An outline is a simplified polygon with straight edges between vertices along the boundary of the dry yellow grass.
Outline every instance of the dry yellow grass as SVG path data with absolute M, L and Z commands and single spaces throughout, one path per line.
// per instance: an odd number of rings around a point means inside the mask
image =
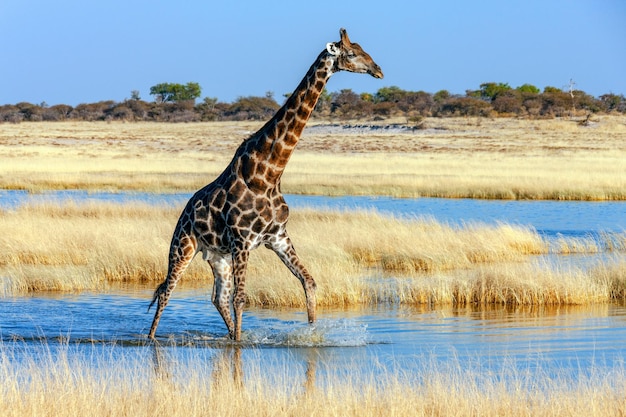
M 574 121 L 558 120 L 474 119 L 426 119 L 426 129 L 417 131 L 380 130 L 366 131 L 324 127 L 320 121 L 309 124 L 283 178 L 283 191 L 293 193 L 342 195 L 346 194 L 408 196 L 599 200 L 626 200 L 626 118 L 622 116 L 601 116 L 591 127 L 580 127 Z M 192 191 L 211 181 L 229 162 L 238 144 L 262 124 L 249 122 L 223 122 L 187 124 L 57 122 L 45 123 L 0 124 L 0 187 L 33 190 L 58 189 L 84 189 L 170 191 Z
M 522 416 L 579 415 L 582 409 L 590 416 L 624 415 L 625 369 L 595 370 L 575 380 L 551 368 L 530 373 L 512 367 L 504 374 L 462 369 L 460 365 L 434 363 L 419 373 L 402 375 L 336 377 L 321 385 L 307 379 L 293 385 L 291 371 L 277 365 L 270 379 L 259 369 L 248 369 L 242 382 L 232 374 L 228 358 L 211 365 L 199 357 L 172 364 L 177 375 L 155 374 L 149 362 L 103 352 L 102 357 L 85 359 L 65 352 L 15 359 L 0 345 L 0 411 L 6 416 L 135 415 L 253 415 L 379 415 L 416 416 L 449 415 Z M 601 117 L 593 127 L 578 127 L 574 122 L 467 119 L 426 120 L 427 131 L 359 133 L 308 129 L 284 176 L 284 191 L 300 193 L 497 198 L 626 199 L 626 130 L 624 117 Z M 302 258 L 318 281 L 320 306 L 396 303 L 419 305 L 537 305 L 602 303 L 626 299 L 626 262 L 622 259 L 584 271 L 529 263 L 528 258 L 545 252 L 595 253 L 599 244 L 591 239 L 563 239 L 551 248 L 532 230 L 508 225 L 452 227 L 429 220 L 403 220 L 367 213 L 294 211 L 289 229 Z M 229 161 L 238 143 L 261 125 L 253 123 L 171 124 L 75 123 L 46 123 L 0 124 L 0 187 L 34 190 L 73 188 L 118 190 L 191 191 L 212 180 Z M 121 281 L 156 284 L 165 274 L 168 245 L 179 210 L 137 205 L 88 205 L 33 206 L 0 212 L 0 296 L 40 290 L 71 291 L 103 288 Z M 303 306 L 302 288 L 271 253 L 260 248 L 250 261 L 248 285 L 249 303 L 256 305 Z M 198 258 L 183 279 L 208 288 L 212 283 L 209 268 Z M 611 250 L 624 251 L 626 235 L 606 237 Z
M 287 368 L 284 364 L 270 364 L 271 369 L 243 365 L 228 348 L 212 362 L 188 352 L 189 359 L 168 364 L 171 371 L 156 373 L 147 358 L 139 359 L 109 354 L 106 350 L 100 356 L 94 355 L 88 360 L 64 351 L 57 355 L 45 354 L 16 361 L 5 353 L 0 353 L 0 408 L 5 417 L 46 416 L 62 417 L 82 415 L 99 416 L 222 416 L 416 416 L 578 416 L 582 412 L 589 417 L 623 415 L 626 377 L 622 368 L 593 370 L 574 379 L 560 369 L 517 369 L 514 363 L 498 372 L 475 372 L 452 360 L 445 364 L 433 362 L 412 373 L 403 374 L 331 376 L 321 384 L 315 382 L 315 370 Z
M 301 257 L 319 283 L 318 303 L 321 307 L 386 302 L 442 304 L 579 304 L 610 301 L 624 296 L 624 263 L 598 268 L 590 273 L 533 266 L 524 261 L 531 255 L 544 254 L 554 250 L 534 230 L 503 224 L 494 226 L 472 225 L 453 227 L 427 219 L 406 220 L 385 216 L 372 212 L 348 212 L 295 210 L 290 221 L 290 231 Z M 0 210 L 0 246 L 6 249 L 0 255 L 0 295 L 34 291 L 73 291 L 104 288 L 119 282 L 133 282 L 154 285 L 164 278 L 171 234 L 179 213 L 178 209 L 137 205 L 93 204 L 80 204 L 24 206 L 15 210 Z M 300 285 L 269 250 L 259 249 L 251 257 L 247 289 L 249 304 L 272 306 L 303 306 L 303 297 Z M 208 267 L 198 256 L 184 276 L 183 281 L 210 287 L 213 279 Z M 598 249 L 594 242 L 577 239 L 573 244 L 564 239 L 556 248 L 589 248 L 592 253 Z M 615 250 L 623 250 L 626 235 L 612 236 Z

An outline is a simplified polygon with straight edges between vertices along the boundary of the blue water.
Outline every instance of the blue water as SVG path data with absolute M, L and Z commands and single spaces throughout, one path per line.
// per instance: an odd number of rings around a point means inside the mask
M 381 305 L 352 309 L 319 310 L 319 323 L 312 327 L 307 324 L 305 311 L 289 309 L 248 309 L 244 316 L 244 362 L 260 367 L 269 362 L 300 370 L 317 363 L 318 372 L 363 375 L 403 372 L 422 372 L 433 363 L 457 362 L 461 368 L 496 373 L 511 365 L 517 369 L 555 369 L 573 376 L 622 367 L 626 352 L 626 309 L 622 305 L 546 308 L 493 308 L 487 309 L 410 307 L 394 305 Z M 147 345 L 146 334 L 153 315 L 146 310 L 154 288 L 117 288 L 103 293 L 55 294 L 37 294 L 0 299 L 0 353 L 11 352 L 10 357 L 19 358 L 21 354 L 42 349 L 53 353 L 71 347 L 76 355 L 91 356 L 94 350 L 106 350 L 112 359 L 120 352 L 132 352 L 152 358 L 155 349 Z M 490 224 L 502 222 L 532 226 L 546 236 L 587 236 L 602 232 L 621 233 L 626 230 L 626 203 L 620 202 L 499 201 L 430 199 L 398 199 L 382 197 L 318 197 L 287 195 L 286 199 L 292 208 L 312 207 L 344 210 L 363 209 L 410 217 L 426 216 L 454 225 L 478 222 Z M 183 288 L 176 289 L 157 330 L 166 357 L 182 357 L 191 351 L 211 357 L 229 353 L 224 323 L 210 302 L 210 288 Z M 28 203 L 77 201 L 140 202 L 178 207 L 185 203 L 190 194 L 94 193 L 74 191 L 34 194 L 16 191 L 0 191 L 0 208 L 9 209 Z M 614 254 L 614 258 L 623 259 L 624 254 Z
M 475 222 L 493 224 L 500 222 L 531 226 L 540 233 L 549 236 L 561 234 L 565 236 L 581 236 L 602 232 L 615 232 L 620 233 L 626 231 L 626 202 L 621 201 L 603 202 L 538 201 L 452 199 L 429 198 L 407 199 L 384 197 L 345 196 L 340 197 L 285 195 L 286 200 L 291 208 L 302 208 L 307 207 L 346 210 L 362 209 L 367 210 L 374 210 L 399 216 L 418 217 L 429 217 L 453 225 L 461 225 Z M 108 193 L 104 192 L 92 193 L 84 191 L 60 191 L 32 194 L 22 191 L 0 190 L 0 208 L 14 208 L 22 204 L 31 203 L 75 201 L 80 202 L 109 202 L 122 203 L 139 202 L 156 205 L 183 206 L 190 197 L 191 193 L 167 194 L 135 193 Z
M 306 313 L 296 309 L 248 309 L 244 316 L 243 346 L 248 363 L 299 366 L 312 357 L 324 366 L 326 374 L 346 373 L 367 377 L 373 374 L 420 371 L 435 364 L 457 363 L 463 369 L 500 373 L 512 366 L 516 369 L 551 369 L 555 372 L 573 375 L 622 366 L 626 353 L 626 308 L 616 305 L 546 308 L 497 308 L 481 309 L 448 307 L 436 308 L 382 305 L 351 309 L 320 309 L 318 323 L 312 327 L 306 323 Z M 101 293 L 84 293 L 72 295 L 41 294 L 3 299 L 0 303 L 0 348 L 15 358 L 42 348 L 54 355 L 70 346 L 75 354 L 90 358 L 97 351 L 106 350 L 112 359 L 131 348 L 138 355 L 152 356 L 146 336 L 152 317 L 146 308 L 152 290 L 133 288 Z M 158 336 L 169 355 L 177 358 L 188 349 L 206 351 L 200 355 L 214 355 L 231 345 L 221 319 L 209 301 L 210 289 L 180 289 L 175 292 L 159 326 Z

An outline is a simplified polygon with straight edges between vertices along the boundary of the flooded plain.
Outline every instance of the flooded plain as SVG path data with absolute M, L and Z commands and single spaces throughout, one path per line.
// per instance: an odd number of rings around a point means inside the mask
M 313 365 L 320 377 L 332 374 L 366 377 L 389 373 L 420 372 L 436 363 L 455 363 L 464 368 L 484 372 L 504 373 L 507 368 L 534 370 L 557 369 L 573 376 L 592 373 L 600 369 L 623 368 L 626 355 L 626 309 L 623 305 L 609 304 L 585 306 L 493 308 L 410 306 L 382 304 L 354 309 L 321 309 L 318 314 L 319 321 L 313 326 L 306 325 L 306 313 L 300 310 L 250 308 L 244 312 L 242 354 L 244 366 L 262 367 L 266 364 L 292 370 L 299 379 Z M 190 355 L 210 359 L 228 352 L 232 345 L 220 316 L 210 302 L 210 288 L 182 286 L 175 291 L 159 326 L 160 348 L 156 348 L 145 338 L 154 312 L 146 312 L 154 288 L 117 287 L 104 293 L 87 292 L 74 294 L 41 293 L 0 299 L 0 357 L 18 360 L 26 354 L 43 350 L 50 353 L 69 350 L 87 358 L 105 350 L 112 360 L 118 355 L 134 355 L 154 362 L 156 356 L 179 360 Z M 561 236 L 592 236 L 603 233 L 623 233 L 626 229 L 626 203 L 620 202 L 500 201 L 348 197 L 334 198 L 293 196 L 286 197 L 292 209 L 308 207 L 348 210 L 359 209 L 375 210 L 400 216 L 427 216 L 449 224 L 506 222 L 531 226 L 548 238 Z M 123 203 L 133 201 L 182 206 L 189 195 L 120 194 L 67 192 L 35 194 L 1 191 L 0 207 L 5 209 L 29 202 L 104 200 Z M 620 261 L 626 254 L 600 254 L 587 263 Z M 575 257 L 552 257 L 551 262 L 570 264 Z
M 306 313 L 296 310 L 248 309 L 244 315 L 243 356 L 262 368 L 268 365 L 298 369 L 314 361 L 324 374 L 351 373 L 368 377 L 383 373 L 418 372 L 435 364 L 455 363 L 465 369 L 503 373 L 507 368 L 553 370 L 573 376 L 623 366 L 626 355 L 626 307 L 618 305 L 471 309 L 451 307 L 438 308 L 379 305 L 355 309 L 321 309 L 319 321 L 313 326 L 306 325 Z M 152 292 L 148 289 L 121 288 L 105 293 L 84 293 L 72 295 L 41 294 L 3 299 L 0 303 L 2 350 L 15 360 L 41 350 L 54 354 L 69 349 L 75 354 L 89 358 L 104 350 L 113 357 L 129 355 L 143 357 L 152 365 L 153 348 L 146 337 L 152 317 L 146 308 Z M 209 300 L 209 289 L 181 289 L 176 291 L 162 319 L 158 333 L 162 351 L 174 361 L 188 355 L 213 357 L 232 347 L 222 320 Z
M 422 217 L 431 217 L 440 222 L 457 225 L 475 222 L 490 224 L 500 222 L 533 226 L 539 233 L 547 235 L 563 234 L 568 235 L 582 235 L 601 232 L 622 232 L 626 230 L 626 201 L 604 201 L 594 202 L 539 200 L 492 200 L 425 198 L 410 199 L 386 197 L 351 196 L 335 197 L 294 195 L 286 195 L 285 198 L 291 209 L 308 208 L 342 210 L 373 210 L 397 216 Z M 0 190 L 0 209 L 6 209 L 29 203 L 62 203 L 66 201 L 85 202 L 142 203 L 158 205 L 166 205 L 182 208 L 192 194 L 188 193 L 164 194 L 141 193 L 70 191 L 57 191 L 32 194 L 24 191 Z

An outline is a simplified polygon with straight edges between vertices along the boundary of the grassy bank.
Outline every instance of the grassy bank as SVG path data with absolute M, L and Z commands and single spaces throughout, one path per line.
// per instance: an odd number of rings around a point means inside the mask
M 423 130 L 353 128 L 345 129 L 339 124 L 330 126 L 328 122 L 313 122 L 307 127 L 283 178 L 283 192 L 303 194 L 421 196 L 460 198 L 596 200 L 626 200 L 626 116 L 601 116 L 590 126 L 581 126 L 569 120 L 467 119 L 426 119 Z M 229 162 L 238 144 L 263 124 L 250 122 L 224 122 L 181 124 L 142 123 L 43 122 L 39 123 L 0 124 L 0 188 L 33 190 L 66 189 L 168 191 L 193 191 L 211 181 Z M 375 122 L 383 126 L 403 120 Z
M 89 359 L 63 351 L 57 354 L 45 353 L 17 361 L 0 351 L 0 407 L 6 417 L 41 416 L 60 417 L 82 415 L 89 410 L 90 416 L 151 416 L 155 415 L 182 416 L 273 416 L 277 415 L 356 416 L 472 416 L 577 416 L 582 411 L 590 417 L 623 415 L 626 378 L 623 369 L 596 369 L 575 378 L 558 369 L 517 369 L 514 364 L 499 371 L 478 373 L 464 368 L 453 360 L 445 364 L 434 362 L 412 372 L 374 376 L 362 375 L 332 375 L 323 380 L 316 380 L 316 367 L 325 365 L 312 363 L 289 369 L 283 364 L 270 365 L 272 370 L 244 362 L 227 349 L 213 360 L 192 357 L 183 361 L 169 363 L 167 370 L 154 369 L 148 358 L 141 359 L 108 355 L 104 353 L 92 355 Z
M 492 226 L 479 224 L 454 227 L 428 219 L 400 219 L 369 212 L 347 212 L 300 210 L 292 213 L 289 230 L 301 257 L 318 282 L 318 302 L 321 307 L 386 302 L 413 304 L 577 304 L 605 302 L 624 297 L 626 285 L 626 263 L 618 262 L 583 272 L 575 269 L 560 270 L 527 262 L 529 256 L 550 253 L 596 253 L 603 244 L 590 239 L 563 239 L 550 245 L 531 229 L 503 224 Z M 6 249 L 0 254 L 0 292 L 6 295 L 37 291 L 73 291 L 89 289 L 102 289 L 121 281 L 153 285 L 163 280 L 166 269 L 169 241 L 180 210 L 143 205 L 85 204 L 20 206 L 17 210 L 0 210 L 0 246 Z M 302 289 L 274 254 L 263 248 L 252 253 L 247 284 L 248 302 L 254 305 L 283 306 L 303 306 Z M 212 284 L 211 271 L 198 256 L 182 279 L 209 288 Z M 610 250 L 620 252 L 626 248 L 626 235 L 610 236 Z

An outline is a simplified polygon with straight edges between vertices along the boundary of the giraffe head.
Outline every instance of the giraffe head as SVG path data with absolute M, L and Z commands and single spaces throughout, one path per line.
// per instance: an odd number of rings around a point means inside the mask
M 376 78 L 383 79 L 383 73 L 381 69 L 373 60 L 368 53 L 363 50 L 359 44 L 351 42 L 349 38 L 346 30 L 342 28 L 340 32 L 341 41 L 327 44 L 327 50 L 329 54 L 335 57 L 335 64 L 334 68 L 335 72 L 340 71 L 346 71 L 358 73 L 367 73 Z

